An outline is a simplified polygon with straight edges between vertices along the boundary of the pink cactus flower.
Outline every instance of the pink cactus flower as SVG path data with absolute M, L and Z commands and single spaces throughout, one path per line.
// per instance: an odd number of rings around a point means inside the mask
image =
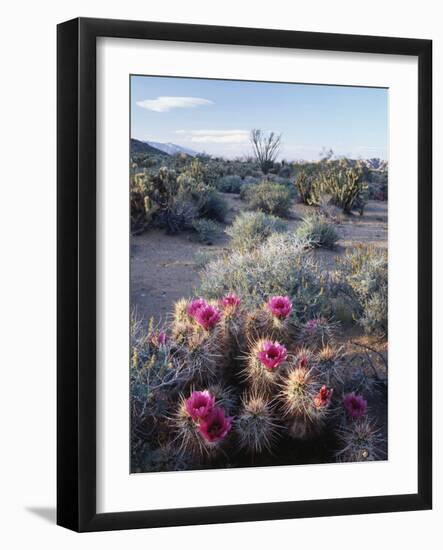
M 333 389 L 331 388 L 327 388 L 327 386 L 323 385 L 318 393 L 315 397 L 314 400 L 314 404 L 316 408 L 322 408 L 328 406 L 330 402 L 332 397 Z
M 238 307 L 239 306 L 241 302 L 241 298 L 236 295 L 236 294 L 232 293 L 225 296 L 221 299 L 219 300 L 219 304 L 221 307 L 234 309 Z
M 227 417 L 223 408 L 219 407 L 215 407 L 210 411 L 208 415 L 200 420 L 198 429 L 200 433 L 207 442 L 214 443 L 220 441 L 226 437 L 230 430 L 232 425 L 233 417 Z
M 198 308 L 194 316 L 195 321 L 200 325 L 207 331 L 215 327 L 222 315 L 221 311 L 211 305 L 207 304 L 208 305 Z
M 188 315 L 194 318 L 198 310 L 209 305 L 206 300 L 202 299 L 204 298 L 200 298 L 195 300 L 194 300 L 188 305 L 187 310 Z
M 285 361 L 287 357 L 287 351 L 285 347 L 277 342 L 265 341 L 257 355 L 260 361 L 267 369 L 272 370 L 276 369 L 279 365 Z
M 194 391 L 191 395 L 185 402 L 185 408 L 187 412 L 194 420 L 198 420 L 204 418 L 211 412 L 215 405 L 215 398 L 209 391 L 205 390 L 203 391 Z
M 292 303 L 288 296 L 274 296 L 269 299 L 267 303 L 268 308 L 274 316 L 280 319 L 284 319 L 289 316 L 293 308 Z
M 356 395 L 353 391 L 353 393 L 348 394 L 344 397 L 343 402 L 346 411 L 351 418 L 355 419 L 359 418 L 365 414 L 367 409 L 367 401 L 360 395 Z

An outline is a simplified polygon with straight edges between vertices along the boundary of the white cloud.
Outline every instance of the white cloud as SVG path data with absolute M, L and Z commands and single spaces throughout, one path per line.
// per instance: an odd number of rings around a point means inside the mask
M 222 143 L 224 144 L 231 143 L 235 144 L 248 142 L 249 138 L 249 130 L 193 130 L 189 131 L 181 130 L 176 130 L 177 134 L 185 135 L 187 140 L 194 143 Z
M 136 102 L 138 106 L 156 112 L 167 112 L 175 108 L 193 108 L 202 105 L 214 104 L 211 100 L 195 97 L 184 97 L 164 96 L 160 96 L 155 99 L 148 99 Z

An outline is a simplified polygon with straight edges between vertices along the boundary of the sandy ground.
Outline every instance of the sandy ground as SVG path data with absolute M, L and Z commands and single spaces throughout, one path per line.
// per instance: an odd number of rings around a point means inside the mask
M 194 290 L 199 284 L 199 274 L 195 266 L 195 257 L 199 251 L 216 254 L 229 248 L 229 237 L 222 231 L 212 245 L 203 245 L 197 242 L 193 233 L 183 233 L 171 236 L 160 230 L 152 230 L 144 234 L 132 237 L 131 242 L 131 303 L 139 315 L 147 319 L 153 317 L 156 322 L 165 319 L 174 301 L 182 297 L 191 296 Z M 323 250 L 316 251 L 317 258 L 327 270 L 333 268 L 336 256 L 344 254 L 346 249 L 360 243 L 364 243 L 387 248 L 387 202 L 371 201 L 366 206 L 364 215 L 340 216 L 335 226 L 340 236 L 340 240 L 335 250 L 331 251 Z M 229 210 L 226 222 L 230 224 L 240 210 L 244 209 L 245 203 L 241 201 L 238 195 L 223 194 L 229 204 Z M 289 226 L 295 229 L 303 216 L 312 209 L 301 204 L 294 204 Z

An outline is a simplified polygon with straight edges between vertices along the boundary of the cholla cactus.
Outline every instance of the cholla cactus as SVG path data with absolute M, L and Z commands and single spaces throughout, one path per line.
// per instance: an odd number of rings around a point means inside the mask
M 239 444 L 240 448 L 254 454 L 270 451 L 276 440 L 280 427 L 276 420 L 270 403 L 264 395 L 256 394 L 243 397 L 241 410 L 235 424 Z
M 341 448 L 335 455 L 338 462 L 352 462 L 380 460 L 385 458 L 384 439 L 380 431 L 370 419 L 366 418 L 360 418 L 359 420 L 347 424 L 337 433 Z
M 278 342 L 265 339 L 260 339 L 253 344 L 246 359 L 246 365 L 243 371 L 244 379 L 249 383 L 250 387 L 253 392 L 268 392 L 275 385 L 278 380 L 288 355 L 286 347 Z
M 289 434 L 294 438 L 299 439 L 306 439 L 318 433 L 323 426 L 326 417 L 332 394 L 332 390 L 325 385 L 321 386 L 319 381 L 315 374 L 313 367 L 297 366 L 293 365 L 285 374 L 280 385 L 281 390 L 279 394 L 279 399 L 281 403 L 283 415 L 287 422 Z
M 322 191 L 319 178 L 314 174 L 307 175 L 305 171 L 301 171 L 297 177 L 294 183 L 299 195 L 301 202 L 310 205 L 319 205 L 321 201 Z

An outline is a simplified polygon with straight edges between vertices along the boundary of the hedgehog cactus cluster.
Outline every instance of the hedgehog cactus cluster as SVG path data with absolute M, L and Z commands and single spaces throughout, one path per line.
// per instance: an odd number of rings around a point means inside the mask
M 142 371 L 148 382 L 145 402 L 137 385 L 139 404 L 135 424 L 143 426 L 147 417 L 152 419 L 149 431 L 132 430 L 138 445 L 144 436 L 150 446 L 172 449 L 189 468 L 231 465 L 239 460 L 239 455 L 259 457 L 279 453 L 279 445 L 291 448 L 291 441 L 301 445 L 325 434 L 334 435 L 335 447 L 330 449 L 330 456 L 337 460 L 369 460 L 379 457 L 380 437 L 368 415 L 367 399 L 356 391 L 346 391 L 340 374 L 347 367 L 342 351 L 334 342 L 334 325 L 324 318 L 298 321 L 296 309 L 288 296 L 269 296 L 260 307 L 252 310 L 245 307 L 239 296 L 230 293 L 217 300 L 196 299 L 176 301 L 170 323 L 164 328 L 153 330 L 145 339 L 149 350 L 142 353 L 134 345 L 131 371 L 139 382 Z

